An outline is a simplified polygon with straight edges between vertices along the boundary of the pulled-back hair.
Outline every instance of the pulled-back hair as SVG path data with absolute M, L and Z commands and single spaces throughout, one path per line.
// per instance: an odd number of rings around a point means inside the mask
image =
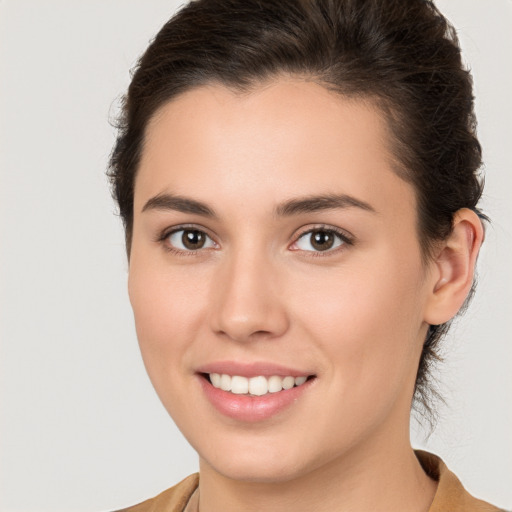
M 425 262 L 431 257 L 435 242 L 444 239 L 450 234 L 455 212 L 461 208 L 470 208 L 485 218 L 476 206 L 483 190 L 478 172 L 481 162 L 481 147 L 476 137 L 471 76 L 462 63 L 460 49 L 455 31 L 430 0 L 194 0 L 185 6 L 163 26 L 137 64 L 121 112 L 118 137 L 112 153 L 108 173 L 125 228 L 127 250 L 129 255 L 132 235 L 134 183 L 144 144 L 145 131 L 149 121 L 158 109 L 181 93 L 206 84 L 217 83 L 242 92 L 250 91 L 263 82 L 285 75 L 297 76 L 314 81 L 344 96 L 372 100 L 386 118 L 390 132 L 396 172 L 415 187 L 418 208 L 418 234 Z M 430 326 L 423 348 L 416 379 L 415 404 L 430 413 L 433 389 L 429 385 L 429 368 L 438 359 L 437 346 L 450 324 Z

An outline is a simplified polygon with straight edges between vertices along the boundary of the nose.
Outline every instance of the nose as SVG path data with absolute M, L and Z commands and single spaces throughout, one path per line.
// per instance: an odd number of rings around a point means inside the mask
M 219 269 L 212 290 L 212 304 L 211 328 L 217 335 L 221 335 L 238 342 L 244 342 L 260 339 L 267 339 L 276 338 L 283 335 L 289 327 L 289 321 L 284 298 L 280 284 L 279 269 L 268 260 L 260 255 L 237 254 L 226 259 Z

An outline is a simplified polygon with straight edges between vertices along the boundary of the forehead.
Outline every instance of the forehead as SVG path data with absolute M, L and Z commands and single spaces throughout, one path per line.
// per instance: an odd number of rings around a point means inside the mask
M 387 123 L 380 111 L 371 101 L 344 97 L 329 91 L 317 83 L 296 79 L 284 79 L 262 85 L 247 93 L 241 94 L 220 85 L 203 86 L 184 93 L 160 108 L 148 124 L 143 152 L 135 187 L 135 208 L 150 197 L 165 192 L 189 195 L 193 192 L 199 200 L 238 203 L 243 206 L 253 201 L 260 203 L 262 196 L 270 202 L 279 202 L 283 197 L 319 193 L 345 193 L 382 203 L 400 195 L 412 201 L 412 189 L 393 171 L 394 161 L 390 147 Z

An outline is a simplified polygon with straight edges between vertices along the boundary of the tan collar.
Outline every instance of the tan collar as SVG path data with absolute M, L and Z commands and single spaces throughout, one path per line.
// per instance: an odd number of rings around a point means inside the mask
M 458 478 L 449 470 L 441 459 L 437 456 L 428 452 L 417 450 L 415 453 L 423 468 L 430 477 L 438 482 L 438 487 L 434 499 L 428 512 L 498 512 L 499 509 L 470 495 L 464 488 Z
M 197 487 L 192 494 L 189 499 L 186 506 L 183 511 L 184 512 L 199 512 L 199 487 Z
M 434 480 L 438 482 L 438 487 L 432 503 L 428 512 L 499 512 L 499 509 L 470 495 L 464 488 L 459 480 L 447 467 L 441 459 L 437 456 L 428 452 L 417 450 L 416 455 L 426 473 Z M 199 504 L 198 479 L 195 474 L 195 480 L 189 477 L 187 499 L 190 495 L 183 512 L 199 512 Z

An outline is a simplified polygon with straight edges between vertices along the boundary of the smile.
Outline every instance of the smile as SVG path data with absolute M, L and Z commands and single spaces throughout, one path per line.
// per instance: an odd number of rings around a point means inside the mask
M 283 377 L 276 375 L 268 377 L 263 376 L 247 377 L 236 375 L 232 376 L 227 374 L 209 373 L 209 379 L 213 387 L 233 394 L 242 395 L 263 396 L 270 393 L 275 393 L 279 392 L 303 385 L 307 381 L 308 376 L 297 376 L 299 377 L 287 376 Z
M 226 361 L 213 363 L 203 366 L 196 373 L 203 395 L 218 413 L 233 420 L 252 423 L 266 420 L 290 410 L 302 403 L 316 386 L 318 378 L 315 374 L 270 363 L 263 363 L 245 364 Z

